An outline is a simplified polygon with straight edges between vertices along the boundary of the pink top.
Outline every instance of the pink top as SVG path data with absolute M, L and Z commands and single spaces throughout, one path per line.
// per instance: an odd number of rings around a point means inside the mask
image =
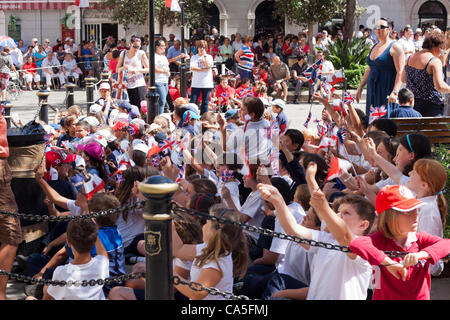
M 394 240 L 385 238 L 379 231 L 371 235 L 355 238 L 350 244 L 350 250 L 369 262 L 372 266 L 376 266 L 374 278 L 375 284 L 373 300 L 430 300 L 430 290 L 431 278 L 429 270 L 430 263 L 433 264 L 450 253 L 450 239 L 445 239 L 422 232 L 415 234 L 411 232 L 406 245 L 406 248 L 402 247 Z M 426 262 L 422 260 L 416 265 L 407 268 L 407 281 L 398 280 L 390 273 L 386 267 L 378 267 L 387 255 L 382 251 L 398 251 L 412 253 L 416 253 L 420 251 L 425 251 L 431 256 Z M 392 260 L 400 262 L 403 261 L 403 257 L 391 258 Z

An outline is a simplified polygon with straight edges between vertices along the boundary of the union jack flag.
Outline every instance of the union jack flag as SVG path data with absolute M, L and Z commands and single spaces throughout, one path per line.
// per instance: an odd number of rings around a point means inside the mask
M 313 64 L 309 67 L 307 68 L 303 74 L 308 80 L 310 83 L 315 84 L 320 77 L 321 76 L 323 59 L 319 59 Z
M 335 90 L 335 88 L 326 81 L 322 81 L 321 86 L 321 87 L 327 98 L 327 102 L 331 97 L 333 93 Z
M 119 100 L 128 101 L 127 84 L 126 76 L 123 71 L 118 73 L 112 74 L 111 78 L 112 88 L 111 97 Z
M 241 88 L 237 93 L 237 97 L 240 99 L 242 99 L 246 97 L 254 97 L 253 88 L 249 87 L 246 88 Z
M 304 127 L 307 128 L 308 128 L 309 124 L 309 123 L 311 119 L 312 114 L 311 111 L 310 111 L 306 120 L 304 124 Z
M 161 156 L 157 155 L 151 159 L 152 166 L 158 168 L 160 164 L 160 157 Z
M 317 124 L 317 131 L 319 136 L 322 137 L 326 136 L 327 134 L 327 128 L 324 126 L 320 124 Z
M 175 182 L 178 183 L 180 183 L 185 177 L 185 164 L 179 167 L 180 170 L 178 174 L 177 178 Z
M 352 96 L 349 92 L 345 92 L 344 95 L 344 103 L 349 104 L 349 103 L 353 103 L 354 102 L 354 98 Z
M 338 99 L 334 100 L 333 101 L 333 107 L 335 111 L 340 112 L 342 113 L 344 117 L 347 116 L 347 113 L 344 107 L 343 106 L 342 101 Z
M 231 170 L 224 170 L 222 173 L 221 178 L 222 182 L 224 182 L 225 183 L 234 178 L 234 172 Z
M 387 114 L 387 110 L 385 105 L 383 105 L 379 107 L 375 107 L 375 108 L 371 106 L 369 111 L 370 111 L 369 123 L 371 123 L 375 120 L 383 117 Z
M 176 142 L 174 139 L 170 138 L 169 139 L 165 139 L 164 141 L 160 143 L 160 147 L 159 152 L 163 152 L 165 155 L 169 152 L 168 151 L 173 149 L 174 145 L 176 146 Z M 166 150 L 167 149 L 169 150 Z

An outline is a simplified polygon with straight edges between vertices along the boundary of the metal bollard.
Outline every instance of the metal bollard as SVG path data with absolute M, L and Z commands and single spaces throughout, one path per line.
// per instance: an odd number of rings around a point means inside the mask
M 86 79 L 85 77 L 86 95 L 87 101 L 86 112 L 88 112 L 91 105 L 94 104 L 94 84 L 96 80 L 96 78 L 91 77 L 87 77 Z
M 162 176 L 152 176 L 144 182 L 138 184 L 138 190 L 143 193 L 147 199 L 143 214 L 146 224 L 144 235 L 146 259 L 146 279 L 145 300 L 174 300 L 174 292 L 172 280 L 173 275 L 172 254 L 172 215 L 169 211 L 169 206 L 172 194 L 178 189 L 178 184 L 167 178 Z
M 68 108 L 74 105 L 74 89 L 76 86 L 75 84 L 71 83 L 67 83 L 64 85 L 66 89 L 66 108 Z
M 109 84 L 109 73 L 103 73 L 105 72 L 101 73 L 101 81 L 104 82 L 108 82 Z
M 48 123 L 48 102 L 47 102 L 49 94 L 51 93 L 47 90 L 40 90 L 36 93 L 39 99 L 39 105 L 41 105 L 40 114 L 39 116 L 40 120 L 46 122 L 44 123 Z M 42 102 L 42 106 L 41 104 Z
M 148 88 L 147 97 L 147 122 L 148 124 L 152 124 L 156 116 L 159 115 L 159 108 L 158 101 L 160 97 L 156 87 L 152 86 Z
M 4 117 L 6 121 L 7 127 L 8 128 L 12 127 L 11 126 L 11 114 L 10 116 L 11 108 L 14 106 L 8 101 L 2 101 L 0 102 L 4 109 Z

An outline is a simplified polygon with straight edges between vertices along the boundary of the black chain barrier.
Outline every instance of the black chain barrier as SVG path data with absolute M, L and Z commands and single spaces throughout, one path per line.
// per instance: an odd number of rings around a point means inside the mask
M 219 223 L 231 225 L 248 231 L 253 232 L 286 240 L 295 242 L 299 244 L 304 244 L 317 247 L 349 253 L 351 252 L 348 246 L 343 246 L 307 239 L 302 238 L 273 231 L 273 230 L 252 226 L 241 222 L 235 221 L 220 217 L 212 216 L 207 213 L 181 207 L 173 201 L 171 204 L 171 208 L 174 214 L 181 213 L 197 216 Z M 391 257 L 402 257 L 408 254 L 408 252 L 390 251 L 384 251 L 384 253 Z M 450 254 L 445 257 L 441 260 L 450 260 Z
M 178 215 L 181 213 L 197 216 L 210 220 L 220 224 L 226 224 L 234 226 L 250 232 L 254 232 L 268 236 L 276 237 L 281 239 L 295 242 L 299 244 L 304 244 L 347 253 L 351 251 L 348 246 L 343 246 L 301 238 L 296 236 L 289 235 L 235 221 L 220 217 L 212 216 L 206 213 L 182 207 L 172 201 L 170 208 L 173 214 Z M 7 276 L 11 279 L 32 284 L 42 285 L 83 287 L 101 285 L 110 285 L 114 283 L 121 283 L 128 280 L 141 278 L 145 277 L 145 273 L 134 273 L 103 279 L 77 280 L 60 281 L 47 279 L 39 279 L 23 275 L 0 270 L 0 276 Z M 40 216 L 29 214 L 12 213 L 0 210 L 1 214 L 33 221 L 47 221 L 51 222 L 93 218 L 117 213 L 132 209 L 143 207 L 145 201 L 141 201 L 133 204 L 123 206 L 118 208 L 77 216 L 48 216 L 44 215 Z M 223 292 L 214 287 L 208 288 L 199 283 L 195 282 L 184 281 L 178 276 L 173 276 L 172 281 L 174 285 L 187 285 L 191 290 L 198 291 L 205 291 L 214 296 L 221 296 L 226 299 L 235 300 L 251 300 L 247 296 L 241 295 L 235 295 L 230 292 Z M 383 251 L 391 257 L 402 257 L 408 253 L 395 251 Z M 450 259 L 450 254 L 443 259 L 446 260 Z
M 145 201 L 139 201 L 132 204 L 122 206 L 118 208 L 112 209 L 75 216 L 70 215 L 66 216 L 57 216 L 39 215 L 29 214 L 13 213 L 2 210 L 0 210 L 0 214 L 1 214 L 29 221 L 44 222 L 51 222 L 68 221 L 86 219 L 96 218 L 102 216 L 106 216 L 118 213 L 122 213 L 129 210 L 143 208 Z

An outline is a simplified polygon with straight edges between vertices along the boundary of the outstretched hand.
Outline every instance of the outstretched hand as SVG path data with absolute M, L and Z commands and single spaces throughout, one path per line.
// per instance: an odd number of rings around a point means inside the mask
M 275 207 L 280 204 L 284 202 L 284 200 L 278 189 L 271 185 L 269 185 L 260 183 L 256 186 L 262 196 L 263 200 L 267 201 L 273 204 Z

